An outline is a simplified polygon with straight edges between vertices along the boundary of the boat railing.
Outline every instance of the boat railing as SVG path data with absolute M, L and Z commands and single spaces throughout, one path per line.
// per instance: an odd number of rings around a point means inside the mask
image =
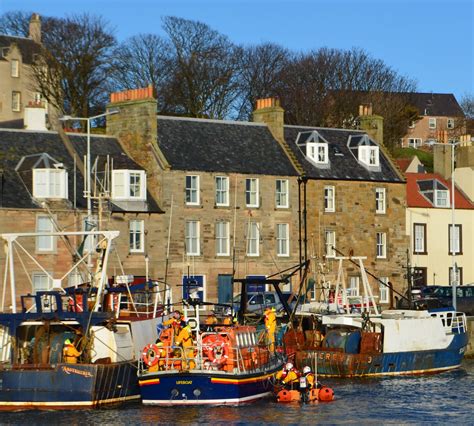
M 139 373 L 169 372 L 188 371 L 205 373 L 214 372 L 231 375 L 238 374 L 256 372 L 271 368 L 279 363 L 278 355 L 270 352 L 268 346 L 257 346 L 250 348 L 246 351 L 241 348 L 234 346 L 227 346 L 225 359 L 217 361 L 209 355 L 209 348 L 201 344 L 183 348 L 180 346 L 172 346 L 168 348 L 164 348 L 166 352 L 165 356 L 159 358 L 155 365 L 151 367 L 147 366 L 140 358 L 139 365 Z
M 467 328 L 467 321 L 466 316 L 463 312 L 451 311 L 441 311 L 439 312 L 431 312 L 431 316 L 434 317 L 439 318 L 441 321 L 445 330 L 446 334 L 462 334 L 466 332 Z

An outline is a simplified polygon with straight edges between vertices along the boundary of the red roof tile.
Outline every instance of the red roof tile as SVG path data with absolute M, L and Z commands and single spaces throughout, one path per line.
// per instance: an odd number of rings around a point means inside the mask
M 406 177 L 407 183 L 406 187 L 407 193 L 407 207 L 415 207 L 436 208 L 420 192 L 417 182 L 424 180 L 436 179 L 447 187 L 449 191 L 449 198 L 451 202 L 451 181 L 444 179 L 441 175 L 434 173 L 406 173 Z M 461 192 L 456 187 L 455 192 L 455 209 L 474 209 L 474 203 L 470 202 L 468 198 Z

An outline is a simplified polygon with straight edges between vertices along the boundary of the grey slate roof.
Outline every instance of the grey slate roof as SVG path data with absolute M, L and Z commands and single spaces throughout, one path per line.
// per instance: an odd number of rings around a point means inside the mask
M 259 123 L 250 123 L 158 116 L 158 144 L 172 169 L 187 171 L 220 172 L 233 172 L 245 174 L 260 174 L 282 176 L 297 176 L 296 171 L 280 146 L 269 131 L 267 126 Z
M 11 44 L 15 43 L 20 51 L 22 56 L 22 62 L 25 64 L 31 65 L 33 62 L 35 54 L 39 54 L 41 51 L 41 46 L 31 39 L 23 37 L 12 36 L 4 35 L 0 35 L 0 49 L 11 46 Z M 5 60 L 1 55 L 0 56 L 0 60 Z
M 289 126 L 285 126 L 285 140 L 295 154 L 303 168 L 307 177 L 314 179 L 343 180 L 371 181 L 390 182 L 403 182 L 403 180 L 380 150 L 380 167 L 378 171 L 369 171 L 367 168 L 360 164 L 347 145 L 349 136 L 365 135 L 364 131 L 353 130 L 333 129 L 313 127 Z M 299 132 L 309 132 L 315 130 L 328 142 L 329 167 L 318 167 L 306 159 L 305 155 L 302 151 L 296 144 Z
M 15 168 L 23 157 L 36 154 L 46 153 L 57 161 L 63 164 L 68 173 L 68 189 L 69 201 L 73 206 L 74 187 L 74 173 L 76 177 L 76 207 L 81 208 L 86 208 L 86 201 L 83 197 L 83 178 L 79 169 L 74 170 L 74 160 L 70 155 L 57 132 L 0 129 L 0 170 L 3 170 L 3 182 L 0 180 L 0 207 L 7 208 L 38 208 L 39 206 L 31 196 L 31 171 L 25 165 L 31 165 L 37 160 L 38 156 L 28 157 L 17 172 Z M 113 158 L 114 169 L 141 169 L 141 167 L 128 157 L 123 151 L 116 138 L 107 137 L 91 136 L 91 164 L 98 156 L 98 163 L 103 164 L 107 155 Z M 147 203 L 145 211 L 142 202 L 135 205 L 127 205 L 128 210 L 118 206 L 112 205 L 112 211 L 133 211 L 154 213 L 161 211 L 153 198 L 147 193 Z M 79 158 L 83 159 L 86 152 L 86 135 L 68 134 L 69 138 Z
M 408 93 L 410 103 L 418 109 L 420 115 L 435 116 L 445 116 L 450 117 L 463 116 L 464 114 L 461 108 L 453 94 L 431 93 Z

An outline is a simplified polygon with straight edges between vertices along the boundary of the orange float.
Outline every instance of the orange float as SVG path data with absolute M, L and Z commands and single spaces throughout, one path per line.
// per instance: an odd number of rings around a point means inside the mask
M 159 349 L 156 344 L 148 344 L 143 350 L 142 355 L 142 359 L 145 364 L 149 367 L 153 367 L 154 366 L 158 363 L 159 357 Z

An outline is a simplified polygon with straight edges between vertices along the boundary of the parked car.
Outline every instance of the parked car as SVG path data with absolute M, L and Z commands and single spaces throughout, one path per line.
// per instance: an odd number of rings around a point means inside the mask
M 452 307 L 452 286 L 438 286 L 431 294 L 417 300 L 416 304 L 421 307 L 422 306 L 427 308 Z M 458 286 L 456 289 L 456 303 L 458 311 L 464 312 L 468 315 L 474 315 L 474 285 L 469 285 L 467 286 Z
M 431 296 L 435 292 L 437 288 L 442 287 L 437 285 L 431 285 L 429 286 L 413 287 L 411 293 L 412 301 L 416 306 L 419 300 L 423 299 L 423 300 Z M 406 299 L 400 299 L 397 304 L 397 309 L 405 309 L 409 308 L 408 303 L 408 290 L 405 294 Z M 437 306 L 432 307 L 441 307 L 442 305 Z
M 251 313 L 262 314 L 267 307 L 274 307 L 277 312 L 283 311 L 283 305 L 279 298 L 278 293 L 274 292 L 249 292 L 247 295 L 247 305 L 246 312 Z M 239 293 L 233 299 L 232 306 L 235 313 L 240 309 L 240 301 L 241 297 Z M 287 303 L 292 295 L 292 292 L 283 292 L 282 294 Z M 293 300 L 289 303 L 291 308 L 293 308 L 296 301 L 297 300 Z

